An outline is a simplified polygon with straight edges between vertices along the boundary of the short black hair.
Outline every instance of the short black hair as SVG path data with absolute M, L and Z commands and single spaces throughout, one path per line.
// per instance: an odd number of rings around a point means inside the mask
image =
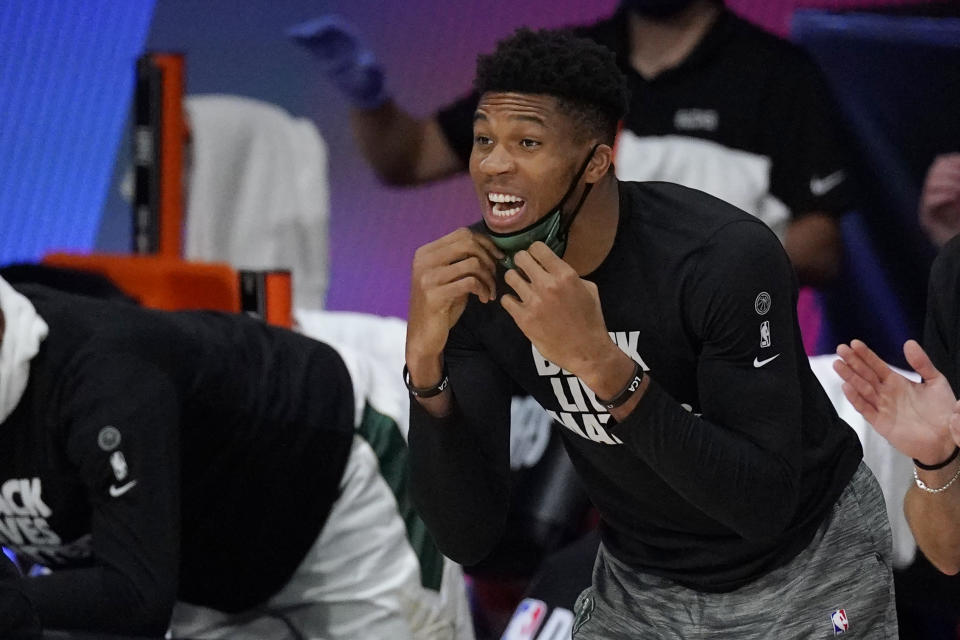
M 524 27 L 500 42 L 492 54 L 478 56 L 474 86 L 480 95 L 489 92 L 512 92 L 549 95 L 555 97 L 561 110 L 571 116 L 582 133 L 591 134 L 612 145 L 619 121 L 626 113 L 627 101 L 626 80 L 617 65 L 614 53 L 598 43 L 575 36 L 570 30 L 543 30 L 533 31 Z

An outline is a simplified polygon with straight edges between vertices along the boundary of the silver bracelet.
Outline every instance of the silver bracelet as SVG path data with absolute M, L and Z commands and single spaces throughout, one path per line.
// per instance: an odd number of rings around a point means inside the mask
M 926 485 L 919 477 L 916 466 L 913 470 L 913 473 L 916 485 L 919 489 L 932 494 L 938 494 L 944 492 L 960 478 L 960 465 L 958 465 L 957 471 L 948 483 L 939 488 L 932 488 Z

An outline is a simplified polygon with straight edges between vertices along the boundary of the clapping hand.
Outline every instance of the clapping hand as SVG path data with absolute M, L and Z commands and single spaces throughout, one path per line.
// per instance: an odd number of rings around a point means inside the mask
M 904 345 L 904 353 L 909 364 L 922 378 L 922 382 L 914 382 L 895 372 L 865 344 L 858 340 L 853 340 L 850 345 L 838 345 L 837 353 L 841 358 L 834 363 L 834 369 L 844 381 L 843 392 L 854 407 L 890 444 L 906 455 L 923 463 L 933 465 L 947 459 L 960 442 L 960 408 L 948 381 L 934 366 L 920 345 L 912 339 Z

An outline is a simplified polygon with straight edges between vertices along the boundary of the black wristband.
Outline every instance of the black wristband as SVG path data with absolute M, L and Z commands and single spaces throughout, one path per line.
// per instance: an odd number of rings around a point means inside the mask
M 956 459 L 960 453 L 960 446 L 956 446 L 951 455 L 944 461 L 940 463 L 932 465 L 928 465 L 920 462 L 916 459 L 913 459 L 913 462 L 917 468 L 928 471 L 935 471 L 944 468 Z
M 624 388 L 610 400 L 601 399 L 598 395 L 596 398 L 597 402 L 604 406 L 605 409 L 610 410 L 618 407 L 624 404 L 639 388 L 644 376 L 644 373 L 639 363 L 634 360 L 634 370 L 631 378 Z
M 415 397 L 422 398 L 428 398 L 436 396 L 443 392 L 449 384 L 449 378 L 446 371 L 446 367 L 444 366 L 443 374 L 441 380 L 436 384 L 430 387 L 423 388 L 419 388 L 412 385 L 407 365 L 405 364 L 403 368 L 403 377 L 404 383 L 410 394 Z

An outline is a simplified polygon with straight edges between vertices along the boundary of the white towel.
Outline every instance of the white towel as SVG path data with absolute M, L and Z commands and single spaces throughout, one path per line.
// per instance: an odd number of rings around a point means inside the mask
M 30 361 L 38 353 L 41 343 L 48 335 L 48 327 L 27 298 L 15 290 L 4 280 L 0 277 L 0 307 L 4 320 L 4 328 L 0 338 L 0 423 L 4 422 L 15 409 L 23 394 L 29 378 Z
M 221 95 L 194 95 L 185 100 L 192 136 L 185 228 L 185 254 L 188 259 L 227 262 L 239 269 L 289 268 L 293 274 L 294 304 L 299 307 L 321 309 L 328 282 L 328 241 L 329 195 L 326 146 L 312 121 L 294 117 L 275 105 L 239 96 Z

